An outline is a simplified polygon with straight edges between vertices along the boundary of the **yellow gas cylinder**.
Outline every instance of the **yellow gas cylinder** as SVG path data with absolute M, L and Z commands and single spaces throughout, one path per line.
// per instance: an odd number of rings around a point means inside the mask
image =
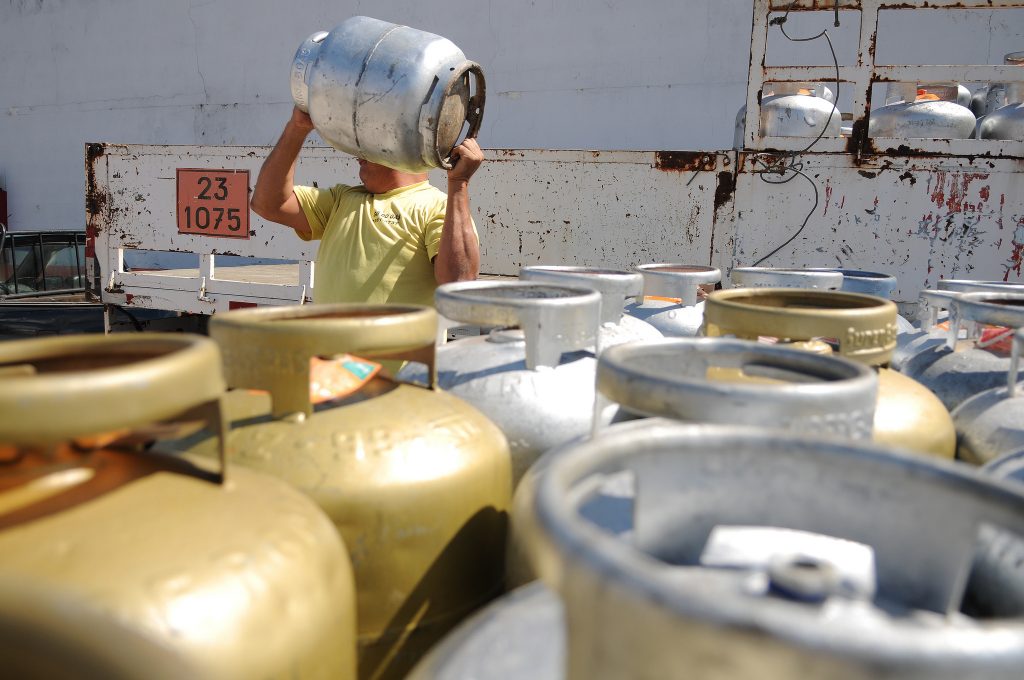
M 345 549 L 327 518 L 310 500 L 277 479 L 242 469 L 225 470 L 223 463 L 157 454 L 147 447 L 155 440 L 204 426 L 222 436 L 225 430 L 220 401 L 225 389 L 216 344 L 200 336 L 149 334 L 128 336 L 79 336 L 0 342 L 0 675 L 21 678 L 346 678 L 355 676 L 355 595 L 352 569 Z
M 306 492 L 332 519 L 352 555 L 358 600 L 359 674 L 362 678 L 403 677 L 428 647 L 474 609 L 501 592 L 505 535 L 511 488 L 509 446 L 500 430 L 472 406 L 439 390 L 397 382 L 373 360 L 414 360 L 428 365 L 432 376 L 438 324 L 435 310 L 424 307 L 384 305 L 319 305 L 241 310 L 215 316 L 209 330 L 221 349 L 227 383 L 235 389 L 226 400 L 231 427 L 227 451 L 231 462 L 272 474 Z M 175 444 L 208 455 L 214 452 L 213 438 L 203 435 Z M 330 384 L 348 376 L 349 395 L 331 393 Z M 341 371 L 333 379 L 324 361 Z
M 717 291 L 709 295 L 705 308 L 705 334 L 709 336 L 731 336 L 750 339 L 769 337 L 779 341 L 799 343 L 813 341 L 817 350 L 830 346 L 840 355 L 878 368 L 879 386 L 874 422 L 874 440 L 880 443 L 938 457 L 951 458 L 955 455 L 956 435 L 951 416 L 936 395 L 916 381 L 886 367 L 895 347 L 897 331 L 897 307 L 893 302 L 872 296 L 845 292 L 771 288 L 761 289 L 746 288 Z

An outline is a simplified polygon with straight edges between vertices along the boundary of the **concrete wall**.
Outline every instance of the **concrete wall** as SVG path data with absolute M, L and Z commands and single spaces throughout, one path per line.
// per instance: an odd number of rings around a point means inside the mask
M 84 227 L 83 144 L 88 141 L 158 144 L 272 145 L 289 113 L 288 68 L 296 47 L 313 30 L 327 29 L 352 14 L 365 14 L 446 35 L 485 67 L 488 77 L 488 106 L 480 142 L 488 148 L 677 149 L 727 148 L 731 145 L 735 113 L 744 100 L 751 20 L 750 0 L 296 0 L 0 0 L 0 186 L 9 192 L 9 223 L 14 230 Z M 1005 51 L 1024 49 L 1024 13 L 1014 11 L 958 12 L 943 18 L 931 13 L 901 13 L 879 34 L 879 56 L 895 63 L 999 63 Z M 812 47 L 781 44 L 770 49 L 774 61 L 829 61 L 827 49 L 819 42 Z M 805 34 L 831 25 L 831 12 L 792 23 L 791 34 Z M 857 22 L 844 20 L 843 28 L 831 29 L 840 52 L 849 44 Z

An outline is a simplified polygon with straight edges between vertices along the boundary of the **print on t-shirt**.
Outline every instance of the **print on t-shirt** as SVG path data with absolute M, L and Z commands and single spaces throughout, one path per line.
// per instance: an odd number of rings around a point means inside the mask
M 380 222 L 385 223 L 391 226 L 396 226 L 400 223 L 400 219 L 398 215 L 394 213 L 383 213 L 378 210 L 374 210 L 374 219 Z

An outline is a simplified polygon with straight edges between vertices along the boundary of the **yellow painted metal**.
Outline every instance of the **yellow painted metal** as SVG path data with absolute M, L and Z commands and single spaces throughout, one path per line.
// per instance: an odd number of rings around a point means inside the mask
M 12 444 L 34 444 L 60 442 L 74 437 L 148 425 L 201 404 L 215 403 L 224 391 L 224 382 L 219 369 L 219 356 L 216 345 L 198 336 L 153 333 L 142 336 L 81 336 L 0 342 L 0 364 L 10 372 L 3 380 L 4 387 L 0 392 L 0 416 L 3 420 L 3 441 Z
M 909 377 L 888 368 L 879 368 L 879 395 L 874 422 L 874 440 L 879 443 L 950 459 L 955 458 L 956 444 L 956 431 L 951 415 L 936 395 L 923 385 Z
M 887 364 L 895 348 L 898 329 L 896 324 L 897 308 L 893 302 L 872 296 L 850 293 L 797 289 L 764 288 L 760 289 L 741 288 L 717 291 L 709 295 L 705 307 L 705 332 L 707 336 L 731 335 L 742 338 L 755 339 L 759 336 L 770 336 L 793 341 L 827 338 L 838 344 L 838 353 L 850 359 L 874 366 Z
M 709 336 L 732 336 L 749 339 L 768 336 L 816 351 L 834 346 L 839 355 L 879 368 L 879 394 L 874 420 L 874 441 L 892 446 L 944 458 L 954 458 L 957 438 L 951 416 L 938 398 L 923 385 L 884 366 L 890 359 L 896 344 L 897 326 L 897 307 L 891 301 L 867 295 L 829 291 L 766 288 L 762 289 L 731 289 L 710 293 L 705 305 L 705 333 Z
M 313 406 L 309 397 L 309 360 L 346 353 L 374 359 L 410 359 L 432 365 L 437 329 L 436 311 L 425 307 L 317 305 L 237 311 L 215 317 L 209 330 L 222 348 L 228 385 L 236 388 L 225 401 L 231 426 L 227 449 L 230 461 L 278 476 L 307 493 L 332 519 L 350 550 L 356 575 L 359 634 L 359 675 L 363 678 L 402 678 L 428 647 L 475 608 L 501 591 L 506 520 L 511 493 L 511 471 L 507 442 L 499 429 L 477 410 L 452 395 L 378 376 L 348 398 Z M 176 444 L 194 452 L 211 455 L 212 437 L 198 436 Z
M 49 678 L 187 677 L 192 678 L 350 678 L 355 672 L 354 581 L 347 553 L 326 516 L 308 499 L 277 479 L 239 468 L 226 476 L 188 458 L 157 455 L 145 449 L 152 440 L 202 425 L 220 431 L 219 399 L 224 390 L 216 344 L 198 336 L 146 334 L 129 338 L 88 336 L 0 343 L 0 368 L 21 366 L 2 379 L 4 399 L 16 388 L 31 396 L 22 405 L 0 411 L 0 665 L 10 677 Z

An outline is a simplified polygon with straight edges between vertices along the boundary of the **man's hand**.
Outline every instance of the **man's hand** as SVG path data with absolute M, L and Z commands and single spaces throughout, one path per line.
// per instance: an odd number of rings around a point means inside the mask
M 448 183 L 468 182 L 470 178 L 476 171 L 484 160 L 484 155 L 476 140 L 472 138 L 467 138 L 452 151 L 451 158 L 454 163 L 454 167 L 448 171 Z
M 288 125 L 301 132 L 307 135 L 315 129 L 314 125 L 309 114 L 294 106 Z
M 297 108 L 293 108 L 292 114 L 279 140 L 261 167 L 250 202 L 253 212 L 268 220 L 291 227 L 303 238 L 310 238 L 313 232 L 294 192 L 294 175 L 297 159 L 307 135 L 314 129 L 310 116 Z

